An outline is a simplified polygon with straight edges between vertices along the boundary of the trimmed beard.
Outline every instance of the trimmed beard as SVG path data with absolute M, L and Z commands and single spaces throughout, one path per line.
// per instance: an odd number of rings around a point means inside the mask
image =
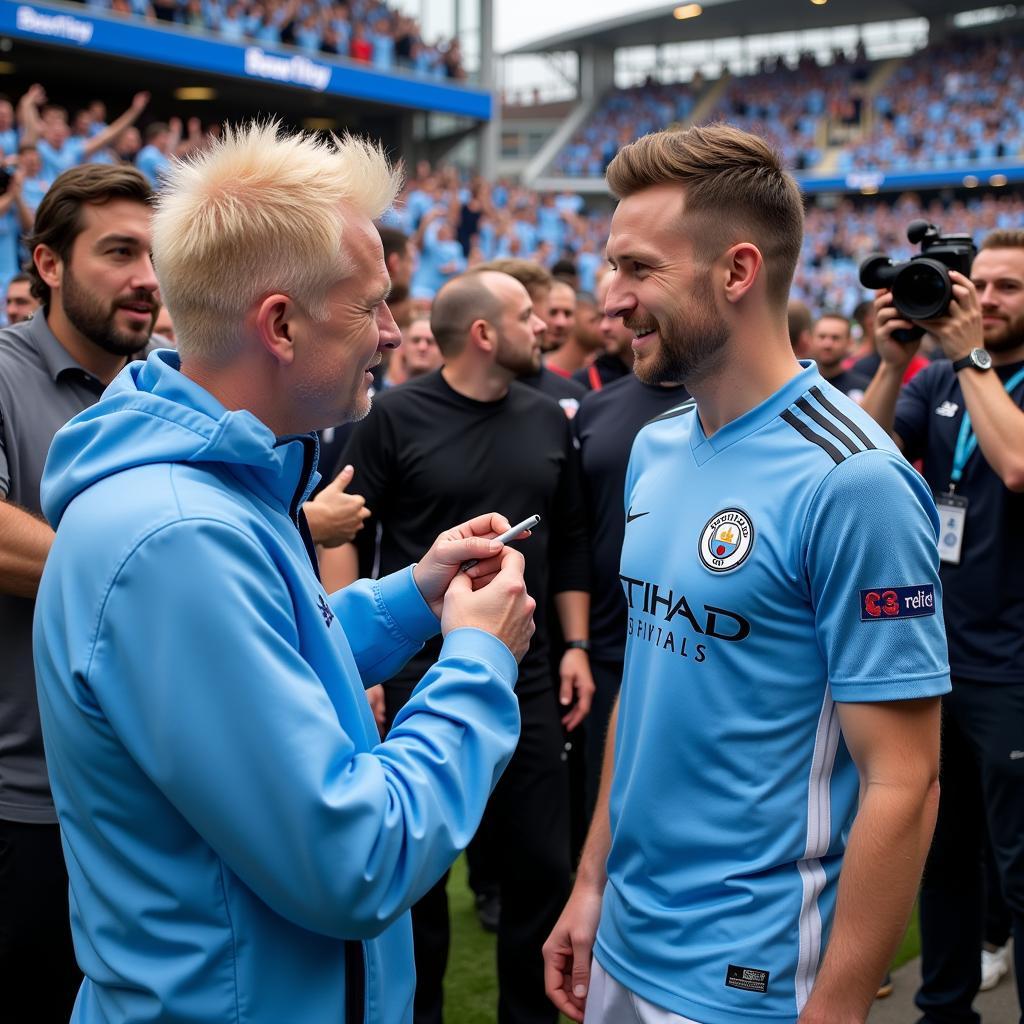
M 1006 326 L 1006 333 L 1003 338 L 991 342 L 987 340 L 983 342 L 985 349 L 991 353 L 1001 353 L 1011 351 L 1024 345 L 1024 315 L 1008 319 Z
M 507 344 L 504 334 L 499 332 L 495 360 L 498 365 L 510 371 L 518 377 L 525 376 L 532 376 L 540 372 L 543 364 L 542 359 L 542 350 L 532 346 L 528 353 L 514 349 Z
M 110 354 L 129 357 L 141 351 L 149 342 L 160 308 L 151 292 L 136 290 L 130 298 L 122 296 L 107 308 L 85 288 L 80 285 L 67 264 L 61 291 L 61 302 L 64 313 L 70 323 L 89 341 Z M 118 310 L 125 301 L 147 302 L 154 306 L 148 329 L 136 331 L 126 331 L 118 329 L 114 322 Z
M 634 372 L 638 379 L 647 384 L 681 383 L 688 384 L 699 381 L 710 374 L 720 362 L 730 337 L 728 326 L 715 307 L 710 284 L 710 273 L 706 273 L 695 281 L 690 295 L 682 306 L 659 321 L 624 320 L 624 324 L 631 329 L 654 327 L 659 333 L 658 346 L 650 356 L 635 359 Z

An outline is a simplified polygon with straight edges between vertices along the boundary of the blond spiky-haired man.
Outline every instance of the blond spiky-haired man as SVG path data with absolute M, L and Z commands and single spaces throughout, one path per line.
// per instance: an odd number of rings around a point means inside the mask
M 373 223 L 394 198 L 398 178 L 378 148 L 360 140 L 286 136 L 272 123 L 231 130 L 210 151 L 171 170 L 155 216 L 153 253 L 160 285 L 177 330 L 179 351 L 162 351 L 120 375 L 100 402 L 57 435 L 43 484 L 43 507 L 58 533 L 39 590 L 35 643 L 44 734 L 69 871 L 75 947 L 85 978 L 72 1021 L 282 1024 L 393 1024 L 410 1020 L 414 978 L 409 906 L 435 883 L 477 828 L 488 795 L 515 748 L 519 722 L 513 686 L 533 628 L 521 554 L 492 540 L 509 525 L 492 513 L 444 532 L 413 568 L 328 595 L 319 580 L 300 505 L 316 482 L 316 430 L 367 413 L 369 368 L 399 336 L 387 306 L 388 276 Z M 440 628 L 445 646 L 385 742 L 381 743 L 363 690 L 391 675 Z

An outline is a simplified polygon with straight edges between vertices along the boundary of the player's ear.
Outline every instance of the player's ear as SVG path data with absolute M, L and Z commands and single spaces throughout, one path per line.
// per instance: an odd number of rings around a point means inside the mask
M 734 303 L 743 298 L 750 290 L 762 272 L 764 259 L 757 246 L 749 242 L 740 242 L 730 247 L 723 255 L 721 262 L 724 285 L 724 295 L 727 302 Z

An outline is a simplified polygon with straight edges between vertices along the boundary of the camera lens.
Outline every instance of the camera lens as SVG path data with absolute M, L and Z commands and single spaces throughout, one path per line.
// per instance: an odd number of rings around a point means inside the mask
M 904 266 L 899 273 L 892 289 L 894 304 L 904 317 L 914 320 L 924 320 L 943 315 L 946 311 L 953 291 L 947 268 L 936 260 L 924 259 L 914 259 Z

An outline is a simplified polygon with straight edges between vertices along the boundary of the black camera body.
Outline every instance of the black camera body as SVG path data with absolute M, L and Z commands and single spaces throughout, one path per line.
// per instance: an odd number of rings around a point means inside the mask
M 964 234 L 943 235 L 936 226 L 919 219 L 911 222 L 907 229 L 908 240 L 913 244 L 920 244 L 922 251 L 906 262 L 896 263 L 883 254 L 873 254 L 861 263 L 859 273 L 861 284 L 868 288 L 891 290 L 895 307 L 904 319 L 926 320 L 946 315 L 952 295 L 952 284 L 949 274 L 950 269 L 969 277 L 977 249 L 970 235 Z M 915 341 L 925 334 L 923 329 L 916 327 L 909 330 L 898 330 L 893 333 L 895 340 L 906 342 Z

